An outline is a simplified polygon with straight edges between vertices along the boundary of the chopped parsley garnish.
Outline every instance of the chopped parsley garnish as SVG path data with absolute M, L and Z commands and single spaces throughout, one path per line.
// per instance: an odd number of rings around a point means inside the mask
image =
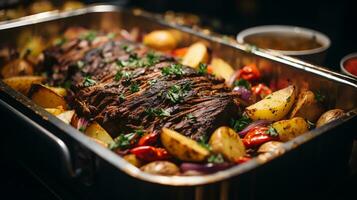
M 125 97 L 123 93 L 119 95 L 119 99 L 121 100 L 125 100 Z
M 186 118 L 189 120 L 191 120 L 195 122 L 196 121 L 196 117 L 191 113 L 190 113 L 186 115 Z
M 131 93 L 134 93 L 139 91 L 140 89 L 139 85 L 137 83 L 133 83 L 130 85 L 130 89 Z
M 80 38 L 80 39 L 89 41 L 90 42 L 91 42 L 96 38 L 97 34 L 98 33 L 94 31 L 91 31 L 87 32 L 81 35 Z
M 96 84 L 96 81 L 92 79 L 88 76 L 87 75 L 84 79 L 83 84 L 85 87 L 88 87 L 93 85 Z
M 84 132 L 86 128 L 85 126 L 81 126 L 81 128 L 80 126 L 78 130 L 82 132 Z
M 316 101 L 317 101 L 321 103 L 325 101 L 326 97 L 326 96 L 321 93 L 322 92 L 318 90 L 314 92 L 315 97 Z
M 161 108 L 148 108 L 145 112 L 148 116 L 157 117 L 166 117 L 170 116 L 170 112 L 168 112 L 168 111 Z
M 114 139 L 114 142 L 110 143 L 109 146 L 110 149 L 117 149 L 115 148 L 125 149 L 129 148 L 136 143 L 138 138 L 142 136 L 144 132 L 144 131 L 140 129 L 138 130 L 134 130 L 134 132 L 127 134 L 122 134 L 118 136 L 118 137 Z
M 54 40 L 53 44 L 56 46 L 62 46 L 65 42 L 66 44 L 67 39 L 66 41 L 66 38 L 58 38 Z
M 117 81 L 121 80 L 122 79 L 128 80 L 132 78 L 132 74 L 131 72 L 123 71 L 118 71 L 115 75 L 114 80 Z
M 189 82 L 182 85 L 175 85 L 171 86 L 167 92 L 166 97 L 168 99 L 173 103 L 175 103 L 182 102 L 184 98 L 191 89 L 191 86 Z
M 271 136 L 274 137 L 278 137 L 279 135 L 275 128 L 274 128 L 271 126 L 269 126 L 269 128 L 266 133 Z
M 201 63 L 199 63 L 198 74 L 203 75 L 207 73 L 207 64 Z
M 153 52 L 149 52 L 146 56 L 146 61 L 145 66 L 151 66 L 155 64 L 160 60 L 160 56 L 156 54 Z
M 207 161 L 210 163 L 219 164 L 224 162 L 224 159 L 222 155 L 220 154 L 215 154 L 211 155 L 210 157 L 208 157 Z
M 245 115 L 242 116 L 242 117 L 237 120 L 232 119 L 231 121 L 231 125 L 234 130 L 238 132 L 242 130 L 252 122 L 252 120 L 248 117 Z
M 125 67 L 127 63 L 121 60 L 118 60 L 115 62 L 118 67 Z
M 116 35 L 115 33 L 108 33 L 107 36 L 107 38 L 112 39 L 114 39 Z
M 181 64 L 171 64 L 170 66 L 162 68 L 161 73 L 166 76 L 171 75 L 182 76 L 184 73 L 183 69 Z
M 211 151 L 212 147 L 207 143 L 207 137 L 205 136 L 201 136 L 198 141 L 198 144 L 203 147 L 210 151 Z
M 241 86 L 246 88 L 247 89 L 251 89 L 251 85 L 247 80 L 243 79 L 239 79 L 239 80 L 234 81 L 234 86 Z
M 149 85 L 152 85 L 156 83 L 158 81 L 155 79 L 150 80 L 148 81 Z

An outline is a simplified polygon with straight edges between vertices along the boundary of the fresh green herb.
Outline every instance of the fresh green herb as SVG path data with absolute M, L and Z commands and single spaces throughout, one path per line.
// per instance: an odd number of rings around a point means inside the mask
M 191 113 L 190 113 L 186 115 L 186 118 L 193 121 L 196 121 L 196 117 Z
M 139 85 L 137 83 L 133 83 L 130 85 L 130 89 L 131 93 L 134 93 L 139 91 L 140 89 Z
M 78 61 L 77 61 L 76 65 L 78 69 L 82 69 L 84 66 L 84 62 L 80 60 Z
M 132 78 L 132 74 L 131 72 L 123 71 L 118 71 L 115 76 L 114 79 L 116 81 L 118 81 L 122 79 L 128 80 Z
M 171 75 L 182 76 L 184 73 L 183 69 L 181 64 L 171 64 L 170 66 L 162 68 L 161 73 L 166 76 Z
M 270 125 L 266 133 L 271 136 L 274 137 L 278 137 L 279 135 L 275 128 L 274 128 L 271 126 Z
M 207 64 L 201 63 L 199 63 L 198 74 L 203 75 L 207 73 Z
M 127 53 L 131 53 L 133 50 L 133 48 L 128 46 L 129 45 L 122 45 L 121 48 Z
M 125 100 L 125 97 L 123 93 L 122 92 L 119 96 L 120 101 L 121 100 Z
M 91 31 L 87 32 L 81 35 L 80 38 L 80 39 L 89 41 L 90 42 L 91 42 L 96 38 L 97 34 L 98 33 L 94 31 Z
M 209 156 L 207 160 L 210 164 L 211 163 L 219 164 L 224 162 L 224 159 L 222 155 L 220 154 L 215 154 L 211 155 L 210 158 Z
M 134 132 L 127 134 L 122 134 L 118 136 L 118 137 L 114 139 L 114 142 L 110 143 L 109 146 L 110 149 L 114 149 L 118 148 L 123 149 L 127 149 L 131 147 L 132 145 L 136 143 L 138 138 L 142 136 L 144 132 L 142 129 L 137 129 L 139 130 L 134 130 Z
M 87 75 L 84 79 L 83 84 L 86 88 L 87 87 L 94 85 L 96 82 L 96 81 L 92 79 L 88 76 Z
M 168 99 L 173 103 L 175 103 L 182 102 L 184 98 L 191 89 L 191 86 L 189 82 L 182 85 L 175 85 L 171 86 L 167 92 L 166 97 Z
M 234 130 L 238 132 L 242 130 L 252 122 L 252 120 L 248 117 L 245 115 L 242 116 L 242 117 L 237 120 L 232 119 L 231 121 L 231 125 Z
M 80 126 L 78 130 L 82 132 L 84 132 L 86 128 L 85 126 L 81 126 L 81 128 Z
M 107 38 L 112 39 L 114 39 L 116 35 L 117 34 L 110 32 L 112 33 L 108 33 L 107 36 Z
M 67 42 L 66 38 L 58 38 L 54 40 L 53 44 L 56 46 L 61 46 L 65 43 Z
M 153 80 L 149 80 L 148 83 L 151 85 L 155 84 L 157 81 L 156 79 L 151 79 Z
M 322 92 L 318 90 L 314 92 L 315 97 L 316 101 L 317 101 L 321 103 L 325 101 L 326 97 L 326 96 L 321 93 Z
M 156 54 L 153 52 L 149 52 L 146 56 L 146 61 L 145 66 L 151 66 L 155 64 L 160 60 L 160 56 Z
M 207 142 L 207 137 L 205 136 L 201 136 L 198 141 L 198 144 L 203 147 L 210 151 L 212 150 L 212 148 Z
M 127 63 L 121 60 L 118 60 L 114 63 L 118 64 L 116 65 L 121 68 L 121 67 L 125 67 L 127 64 Z
M 170 116 L 170 112 L 168 112 L 168 111 L 161 108 L 148 108 L 145 112 L 148 116 L 157 117 L 166 117 Z
M 251 89 L 251 85 L 247 80 L 243 79 L 239 79 L 239 80 L 234 81 L 234 86 L 241 86 L 246 88 L 247 89 Z

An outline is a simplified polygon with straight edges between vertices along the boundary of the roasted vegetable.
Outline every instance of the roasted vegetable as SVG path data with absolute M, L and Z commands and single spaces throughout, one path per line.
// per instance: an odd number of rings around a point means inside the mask
M 166 175 L 178 175 L 180 171 L 179 169 L 174 163 L 166 161 L 154 161 L 156 162 L 152 162 L 145 165 L 140 168 L 142 171 L 153 174 Z
M 164 51 L 173 50 L 178 44 L 177 38 L 175 36 L 172 32 L 165 30 L 159 30 L 151 32 L 150 33 L 144 36 L 143 41 L 144 44 L 154 49 Z
M 294 103 L 296 95 L 296 87 L 292 85 L 277 91 L 265 97 L 265 98 L 258 102 L 250 106 L 245 109 L 247 114 L 251 119 L 256 120 L 263 119 L 267 120 L 276 121 L 281 119 L 285 116 L 287 115 L 290 110 L 290 109 Z
M 222 154 L 226 159 L 233 162 L 234 161 L 240 157 L 245 155 L 245 148 L 238 134 L 232 129 L 228 127 L 223 126 L 215 130 L 215 131 L 212 135 L 209 141 L 209 145 L 211 146 L 213 152 L 216 153 Z
M 332 109 L 334 110 L 330 110 L 322 114 L 318 120 L 316 124 L 316 127 L 320 127 L 326 124 L 343 116 L 344 115 L 344 111 L 340 109 Z
M 64 11 L 78 9 L 84 7 L 84 4 L 79 1 L 66 1 L 63 5 L 62 10 L 66 10 Z
M 47 87 L 50 89 L 55 92 L 59 95 L 65 97 L 67 94 L 67 90 L 65 88 L 59 87 Z
M 260 153 L 277 153 L 279 154 L 284 152 L 284 148 L 283 150 L 282 145 L 284 143 L 277 141 L 270 141 L 265 143 L 260 146 L 257 152 Z
M 223 60 L 219 58 L 213 58 L 210 65 L 211 66 L 211 70 L 212 74 L 218 77 L 223 78 L 227 81 L 229 81 L 231 77 L 234 73 L 234 70 L 232 66 L 231 66 Z
M 58 116 L 57 114 L 57 118 L 61 119 L 61 120 L 67 124 L 71 124 L 70 123 L 73 117 L 75 112 L 73 111 L 75 110 L 67 110 L 69 111 L 65 111 L 61 113 Z
M 262 126 L 257 126 L 248 131 L 248 133 L 244 136 L 243 140 L 244 146 L 247 148 L 254 148 L 259 146 L 267 142 L 278 139 L 277 134 L 274 132 L 272 132 L 272 129 Z
M 181 134 L 169 129 L 165 128 L 162 129 L 161 137 L 161 141 L 164 146 L 170 154 L 179 159 L 185 161 L 193 161 L 197 162 L 205 160 L 209 155 L 210 153 L 207 149 L 201 146 L 195 141 L 182 135 Z
M 137 145 L 140 146 L 155 145 L 157 142 L 159 138 L 159 134 L 157 132 L 154 132 L 147 134 L 141 137 L 140 140 L 139 140 Z
M 27 61 L 23 59 L 18 59 L 14 60 L 5 65 L 1 70 L 1 76 L 4 78 L 8 78 L 18 76 L 24 76 L 33 75 L 34 71 L 33 66 Z
M 292 139 L 308 131 L 309 130 L 309 126 L 308 124 L 303 118 L 299 117 L 297 117 L 287 120 L 283 120 L 273 123 L 272 126 L 276 131 L 279 135 L 279 139 L 284 142 Z
M 46 111 L 56 116 L 64 112 L 65 111 L 62 106 L 60 106 L 56 108 L 45 108 Z
M 44 108 L 57 108 L 58 106 L 62 106 L 65 111 L 67 108 L 67 104 L 64 98 L 49 88 L 43 85 L 39 84 L 33 84 L 29 92 L 29 96 L 32 100 L 35 103 L 43 107 Z
M 107 144 L 113 142 L 113 138 L 109 135 L 105 129 L 100 126 L 97 122 L 93 122 L 85 129 L 84 134 L 88 136 L 94 138 L 103 142 Z
M 297 117 L 301 117 L 307 120 L 312 122 L 316 122 L 316 121 L 322 113 L 323 109 L 319 102 L 317 101 L 314 93 L 310 91 L 302 91 L 299 95 L 299 96 L 295 105 L 291 113 L 290 118 Z
M 166 150 L 162 148 L 159 148 L 151 146 L 138 146 L 140 147 L 136 147 L 130 150 L 131 153 L 141 160 L 148 162 L 160 160 L 165 160 L 170 158 L 170 156 Z
M 44 77 L 40 76 L 18 76 L 14 77 L 3 79 L 4 83 L 8 84 L 10 87 L 26 95 L 27 95 L 30 89 L 32 84 L 37 84 L 42 83 L 45 79 Z
M 124 156 L 123 155 L 123 159 L 124 159 L 133 165 L 137 167 L 141 167 L 143 165 L 142 161 L 137 158 L 134 154 L 128 154 Z
M 188 49 L 186 54 L 185 55 L 182 60 L 182 64 L 185 65 L 195 68 L 198 68 L 199 64 L 202 63 L 207 63 L 209 58 L 208 50 L 204 43 L 200 43 L 202 42 L 199 42 L 192 44 Z

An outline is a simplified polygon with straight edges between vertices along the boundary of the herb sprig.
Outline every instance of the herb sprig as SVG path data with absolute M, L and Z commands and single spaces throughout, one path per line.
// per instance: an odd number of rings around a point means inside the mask
M 191 84 L 188 82 L 182 85 L 174 85 L 169 88 L 167 92 L 166 97 L 168 99 L 173 103 L 177 103 L 182 102 L 184 98 L 191 89 Z
M 96 81 L 92 79 L 88 76 L 87 75 L 84 79 L 83 84 L 85 87 L 88 87 L 93 85 L 96 84 Z
M 248 117 L 245 115 L 242 116 L 242 117 L 237 120 L 231 119 L 231 125 L 234 130 L 238 132 L 242 130 L 252 122 L 252 120 Z

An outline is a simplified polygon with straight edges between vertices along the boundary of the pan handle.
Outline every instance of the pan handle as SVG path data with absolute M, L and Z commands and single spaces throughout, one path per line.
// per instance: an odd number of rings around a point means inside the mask
M 38 124 L 33 122 L 31 119 L 13 107 L 5 102 L 1 99 L 0 100 L 0 106 L 1 108 L 5 108 L 8 112 L 8 114 L 12 115 L 22 123 L 20 124 L 26 124 L 32 131 L 41 136 L 45 136 L 50 145 L 54 147 L 58 150 L 59 154 L 57 154 L 53 156 L 58 156 L 59 161 L 58 164 L 60 165 L 60 169 L 62 169 L 62 174 L 67 178 L 72 178 L 76 177 L 78 173 L 75 171 L 72 162 L 70 151 L 67 145 L 59 138 Z

